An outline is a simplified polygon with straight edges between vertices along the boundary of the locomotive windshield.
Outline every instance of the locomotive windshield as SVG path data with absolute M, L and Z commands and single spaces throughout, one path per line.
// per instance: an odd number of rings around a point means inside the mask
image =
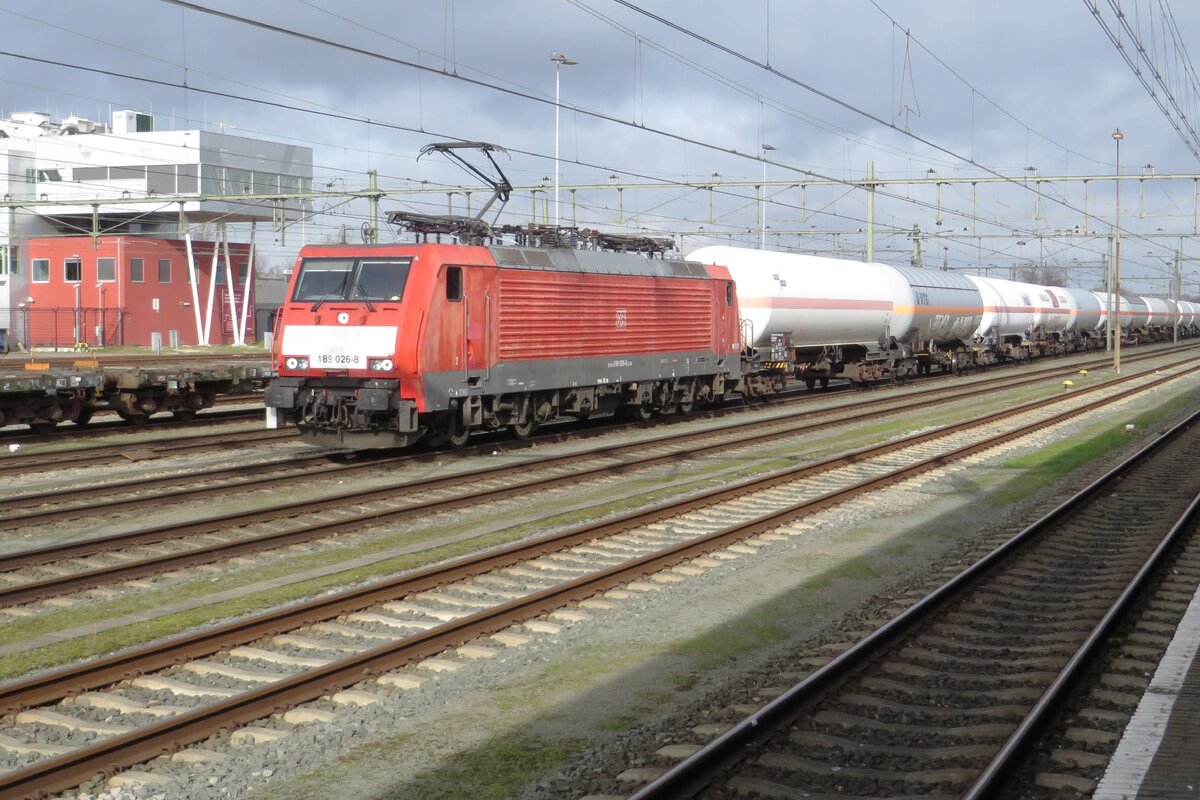
M 411 258 L 373 259 L 333 258 L 307 258 L 302 261 L 292 300 L 297 302 L 354 301 L 397 301 L 401 299 L 411 265 Z

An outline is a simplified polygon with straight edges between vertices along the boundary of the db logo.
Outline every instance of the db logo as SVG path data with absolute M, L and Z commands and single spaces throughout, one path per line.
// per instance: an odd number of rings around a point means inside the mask
M 615 326 L 618 328 L 623 328 L 627 327 L 627 310 L 623 308 L 616 309 Z
M 342 311 L 337 316 L 337 321 L 341 324 L 348 324 L 350 316 L 348 312 Z

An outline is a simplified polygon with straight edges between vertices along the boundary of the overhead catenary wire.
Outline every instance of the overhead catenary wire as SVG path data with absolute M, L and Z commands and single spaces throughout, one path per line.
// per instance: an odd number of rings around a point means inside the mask
M 661 131 L 656 131 L 651 128 L 651 132 L 672 136 L 680 141 L 689 142 L 698 146 L 707 147 L 743 157 L 752 158 L 757 161 L 763 160 L 727 148 L 722 148 L 703 142 L 697 140 L 670 134 L 669 132 Z M 769 162 L 784 169 L 800 172 L 815 178 L 831 180 L 814 172 L 806 170 L 798 170 L 790 165 L 773 160 Z M 324 41 L 317 37 L 311 37 L 306 34 L 297 34 L 275 26 L 266 26 L 272 29 L 289 33 L 289 35 L 300 35 L 304 37 L 313 39 L 331 45 L 345 48 L 350 46 L 341 45 L 337 43 Z M 631 124 L 621 120 L 604 115 L 597 115 L 593 112 L 582 109 L 571 107 L 576 112 L 590 114 L 612 122 L 616 122 L 620 124 Z M 254 98 L 241 97 L 229 93 L 215 92 L 212 90 L 202 90 L 217 95 L 231 97 L 252 102 L 267 102 Z M 202 9 L 195 6 L 195 4 L 177 2 L 177 0 L 164 0 L 164 2 L 171 2 L 176 5 L 189 8 L 207 13 L 211 13 L 209 9 Z M 353 118 L 357 121 L 361 122 L 365 122 L 369 125 L 376 124 L 382 124 L 375 120 L 364 120 L 360 118 L 356 118 L 351 115 L 342 115 L 342 118 L 350 119 Z M 181 86 L 187 91 L 201 91 L 197 87 L 191 86 Z M 233 19 L 241 20 L 242 18 L 236 17 L 232 15 L 228 15 L 218 12 L 218 16 L 224 16 Z M 367 51 L 360 51 L 367 55 L 374 57 L 381 57 L 379 54 Z M 447 74 L 444 76 L 460 80 L 465 79 L 460 75 L 451 75 Z M 972 218 L 972 215 L 961 212 L 955 212 L 960 216 L 967 218 Z M 530 99 L 534 99 L 540 102 L 550 102 L 540 98 L 534 97 L 524 94 Z M 539 157 L 545 157 L 540 154 L 530 151 L 520 151 Z M 485 81 L 479 84 L 487 86 L 490 88 L 498 88 L 504 91 L 503 87 L 496 87 L 488 85 Z M 425 68 L 427 71 L 445 74 L 441 71 L 430 68 Z M 846 219 L 853 219 L 859 222 L 863 221 L 859 218 L 848 217 L 842 216 Z M 629 174 L 637 174 L 629 170 L 619 170 L 624 173 Z M 679 182 L 680 187 L 691 185 L 687 182 Z M 600 165 L 593 165 L 599 167 L 603 166 L 606 169 L 617 169 L 613 167 Z M 404 62 L 408 66 L 420 67 L 410 62 Z M 924 206 L 928 208 L 934 208 L 931 204 L 925 203 Z M 583 166 L 588 166 L 585 162 L 575 161 Z M 296 109 L 292 106 L 293 110 L 298 110 L 311 111 L 308 109 Z M 387 126 L 390 127 L 398 127 L 405 130 L 404 126 Z M 989 222 L 989 220 L 978 218 L 980 221 Z M 381 56 L 390 60 L 395 60 L 390 57 Z M 644 130 L 643 126 L 634 126 Z M 1032 231 L 1028 235 L 1036 235 Z M 846 181 L 847 186 L 852 182 Z M 284 107 L 288 107 L 283 104 L 278 104 Z M 896 199 L 904 199 L 897 196 Z M 922 205 L 919 201 L 916 205 Z M 414 130 L 409 127 L 408 130 Z M 881 195 L 887 195 L 881 192 Z

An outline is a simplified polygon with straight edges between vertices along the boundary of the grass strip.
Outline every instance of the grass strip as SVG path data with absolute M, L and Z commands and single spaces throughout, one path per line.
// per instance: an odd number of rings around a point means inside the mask
M 1133 424 L 1137 431 L 1144 431 L 1159 422 L 1181 416 L 1195 408 L 1200 397 L 1200 390 L 1193 389 L 1178 394 L 1154 407 L 1138 413 L 1128 422 L 1105 422 L 1087 427 L 1077 435 L 1051 444 L 1026 455 L 1006 461 L 1001 468 L 1012 470 L 1023 470 L 1020 474 L 1008 480 L 1000 491 L 989 495 L 986 501 L 994 505 L 1010 504 L 1032 494 L 1081 466 L 1103 457 L 1129 444 L 1132 434 L 1126 430 L 1126 424 Z

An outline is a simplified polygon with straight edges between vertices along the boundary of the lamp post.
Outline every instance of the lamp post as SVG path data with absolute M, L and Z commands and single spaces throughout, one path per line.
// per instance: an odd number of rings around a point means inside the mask
M 1121 324 L 1121 298 L 1120 253 L 1121 244 L 1120 233 L 1120 145 L 1123 135 L 1118 127 L 1112 134 L 1116 146 L 1115 184 L 1116 200 L 1114 246 L 1114 300 L 1116 318 L 1114 328 L 1114 373 L 1120 376 Z
M 765 249 L 766 223 L 765 197 L 767 174 L 767 153 L 771 151 L 775 151 L 777 148 L 770 144 L 762 142 L 761 147 L 763 154 L 763 172 L 762 183 L 760 186 L 760 197 L 759 201 L 760 217 L 760 249 Z
M 97 346 L 102 347 L 105 345 L 105 332 L 104 328 L 105 320 L 104 289 L 104 283 L 98 283 L 96 287 L 98 291 L 99 315 L 99 322 L 97 326 L 96 333 Z
M 556 79 L 555 110 L 555 167 L 554 190 L 554 205 L 555 213 L 554 224 L 557 229 L 560 220 L 559 205 L 560 157 L 560 107 L 559 103 L 560 93 L 560 79 L 561 67 L 574 65 L 578 63 L 562 53 L 554 52 L 549 59 L 555 63 Z

